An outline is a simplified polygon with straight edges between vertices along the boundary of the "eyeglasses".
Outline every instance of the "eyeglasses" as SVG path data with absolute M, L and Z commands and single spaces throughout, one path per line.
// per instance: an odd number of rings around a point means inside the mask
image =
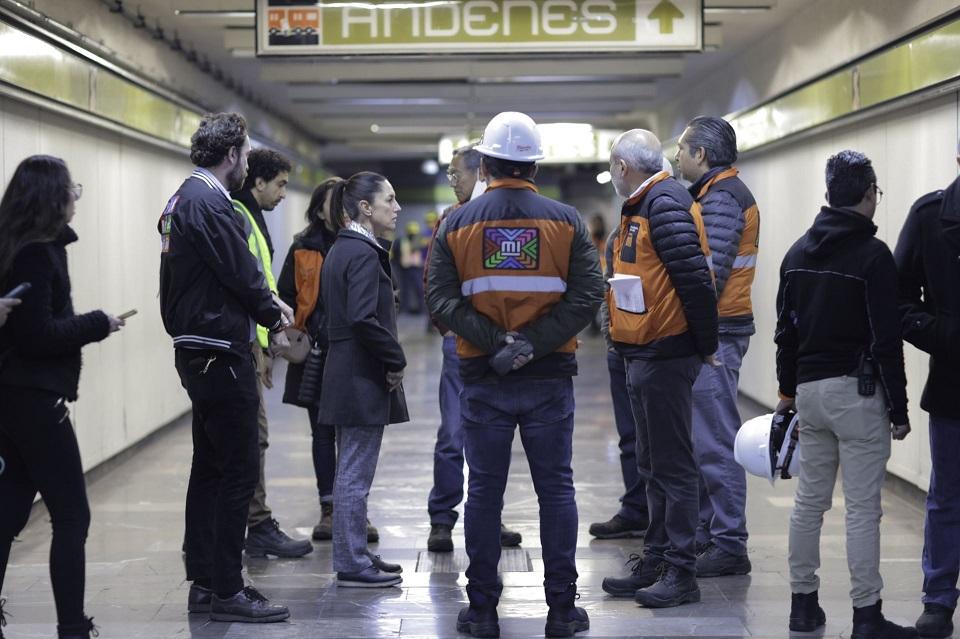
M 880 203 L 882 199 L 884 194 L 882 190 L 878 185 L 874 184 L 874 185 L 876 192 L 877 197 L 877 201 L 878 205 Z
M 446 174 L 448 181 L 451 185 L 456 185 L 461 178 L 461 174 L 456 171 L 448 171 Z
M 83 185 L 78 183 L 76 184 L 72 184 L 68 189 L 75 201 L 80 199 L 82 195 L 83 191 Z

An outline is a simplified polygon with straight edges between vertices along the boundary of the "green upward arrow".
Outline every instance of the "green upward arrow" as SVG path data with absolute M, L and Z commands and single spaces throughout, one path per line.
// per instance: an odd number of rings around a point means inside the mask
M 663 0 L 648 14 L 648 19 L 660 22 L 660 34 L 672 34 L 674 31 L 674 20 L 682 19 L 685 15 L 669 0 Z

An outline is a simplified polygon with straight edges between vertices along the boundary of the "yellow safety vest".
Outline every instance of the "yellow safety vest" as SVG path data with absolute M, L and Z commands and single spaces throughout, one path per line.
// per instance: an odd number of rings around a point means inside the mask
M 249 226 L 247 239 L 249 249 L 257 260 L 271 292 L 277 294 L 277 287 L 275 279 L 272 273 L 272 262 L 268 246 L 265 238 L 261 232 L 257 223 L 249 209 L 241 201 L 233 200 L 234 210 L 245 219 L 244 226 Z M 269 332 L 267 327 L 257 325 L 257 337 L 259 345 L 263 348 L 269 348 Z

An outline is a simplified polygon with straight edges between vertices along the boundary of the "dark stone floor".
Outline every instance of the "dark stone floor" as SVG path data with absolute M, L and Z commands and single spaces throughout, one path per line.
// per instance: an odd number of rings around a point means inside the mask
M 456 637 L 455 616 L 465 600 L 463 575 L 453 571 L 464 564 L 462 526 L 456 527 L 454 557 L 431 556 L 425 551 L 429 526 L 425 504 L 432 480 L 432 451 L 438 419 L 437 384 L 440 362 L 439 337 L 424 335 L 422 318 L 405 318 L 402 329 L 409 362 L 405 384 L 413 422 L 388 428 L 370 501 L 370 516 L 382 535 L 375 552 L 404 566 L 402 587 L 371 591 L 338 589 L 333 583 L 330 543 L 317 543 L 314 552 L 301 560 L 247 560 L 248 579 L 268 596 L 291 607 L 291 621 L 267 626 L 211 623 L 201 615 L 187 615 L 181 556 L 183 509 L 191 448 L 188 423 L 184 420 L 159 435 L 124 462 L 97 477 L 88 488 L 94 518 L 87 546 L 87 613 L 95 617 L 103 638 L 287 638 Z M 580 515 L 578 560 L 580 603 L 588 609 L 592 626 L 586 637 L 786 637 L 790 598 L 786 560 L 788 518 L 792 504 L 793 482 L 781 482 L 775 487 L 751 477 L 748 511 L 753 572 L 751 576 L 701 580 L 702 603 L 656 612 L 605 595 L 599 587 L 603 576 L 620 574 L 627 556 L 643 547 L 640 541 L 596 541 L 586 533 L 590 522 L 608 519 L 615 511 L 622 488 L 603 347 L 599 338 L 584 337 L 576 388 L 577 410 L 574 463 Z M 524 534 L 522 550 L 509 555 L 500 612 L 503 637 L 543 637 L 544 604 L 536 499 L 517 437 L 503 520 Z M 319 514 L 312 469 L 306 411 L 280 403 L 280 387 L 267 394 L 272 435 L 268 458 L 268 500 L 285 529 L 296 536 L 307 537 Z M 3 591 L 10 624 L 2 630 L 9 639 L 55 636 L 55 620 L 47 564 L 49 525 L 45 516 L 35 517 L 15 546 Z M 884 498 L 883 545 L 884 604 L 889 618 L 911 624 L 920 611 L 919 598 L 923 516 L 917 505 L 886 491 Z M 851 621 L 842 511 L 835 508 L 826 518 L 822 541 L 821 600 L 829 618 L 824 632 L 798 636 L 849 637 Z M 744 419 L 757 413 L 757 406 L 743 402 Z

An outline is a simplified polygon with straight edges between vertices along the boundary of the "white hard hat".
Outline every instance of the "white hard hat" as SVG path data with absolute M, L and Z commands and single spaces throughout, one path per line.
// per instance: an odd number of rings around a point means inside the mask
M 544 158 L 540 134 L 536 127 L 536 123 L 528 115 L 517 112 L 502 112 L 492 118 L 486 127 L 480 143 L 475 147 L 478 152 L 486 156 L 517 162 L 535 162 Z
M 736 435 L 734 450 L 735 460 L 749 473 L 769 480 L 773 484 L 777 478 L 789 479 L 799 473 L 798 434 L 798 417 L 795 411 L 791 410 L 784 413 L 766 414 L 746 421 Z

